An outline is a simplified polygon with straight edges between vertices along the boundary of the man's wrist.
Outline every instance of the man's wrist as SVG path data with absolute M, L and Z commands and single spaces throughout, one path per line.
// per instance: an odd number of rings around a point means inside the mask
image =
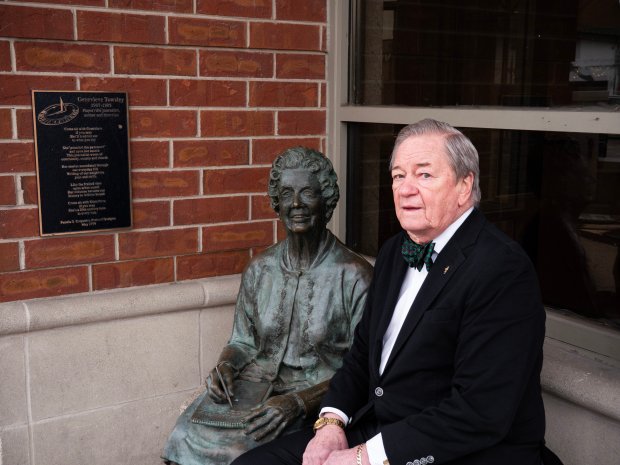
M 327 414 L 322 416 L 316 420 L 313 426 L 313 430 L 315 433 L 320 429 L 327 426 L 336 426 L 343 430 L 346 424 L 335 414 Z

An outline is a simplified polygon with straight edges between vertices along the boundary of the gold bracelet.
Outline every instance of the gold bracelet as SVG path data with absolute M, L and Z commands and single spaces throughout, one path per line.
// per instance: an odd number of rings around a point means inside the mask
M 356 452 L 356 465 L 363 465 L 362 460 L 362 452 L 364 445 L 364 443 L 363 443 L 359 445 L 358 446 Z

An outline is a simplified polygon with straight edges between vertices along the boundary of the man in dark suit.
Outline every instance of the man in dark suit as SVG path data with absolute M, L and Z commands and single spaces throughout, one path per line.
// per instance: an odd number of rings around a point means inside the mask
M 478 154 L 468 138 L 449 125 L 433 120 L 424 120 L 404 128 L 397 137 L 390 165 L 396 214 L 404 231 L 388 240 L 379 252 L 363 318 L 357 327 L 353 344 L 340 370 L 333 376 L 314 430 L 286 436 L 240 457 L 234 465 L 302 464 L 307 465 L 424 465 L 428 464 L 479 465 L 540 465 L 544 434 L 544 412 L 540 386 L 545 315 L 533 266 L 521 248 L 487 221 L 477 207 L 480 200 Z

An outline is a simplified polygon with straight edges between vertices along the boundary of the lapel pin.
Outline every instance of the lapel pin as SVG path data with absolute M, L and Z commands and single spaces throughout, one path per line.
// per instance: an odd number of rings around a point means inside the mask
M 444 276 L 448 271 L 450 267 L 451 266 L 446 266 L 444 270 L 443 271 Z

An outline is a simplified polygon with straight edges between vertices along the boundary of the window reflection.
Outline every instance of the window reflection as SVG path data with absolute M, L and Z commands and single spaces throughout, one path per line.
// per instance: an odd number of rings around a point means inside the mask
M 400 0 L 396 1 L 358 0 L 361 27 L 357 34 L 354 54 L 362 57 L 355 67 L 352 103 L 364 105 L 453 106 L 460 105 L 558 107 L 582 107 L 607 105 L 612 110 L 620 101 L 620 6 L 616 0 L 478 0 L 474 2 L 451 0 Z
M 464 133 L 472 139 L 480 154 L 482 199 L 481 208 L 490 220 L 523 246 L 537 269 L 545 304 L 557 308 L 569 310 L 620 327 L 620 257 L 618 251 L 620 247 L 620 139 L 616 136 L 589 134 L 479 129 L 464 129 Z M 375 256 L 381 244 L 400 229 L 394 213 L 390 179 L 387 165 L 395 136 L 401 126 L 374 124 L 350 124 L 349 145 L 347 243 L 360 252 Z

